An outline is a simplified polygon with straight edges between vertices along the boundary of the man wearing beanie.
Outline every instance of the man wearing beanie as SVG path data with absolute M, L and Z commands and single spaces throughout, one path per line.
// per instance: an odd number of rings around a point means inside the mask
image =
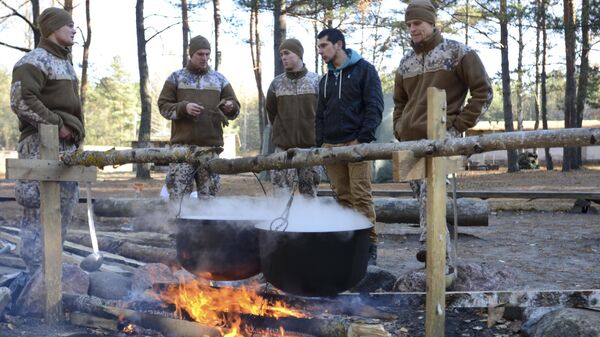
M 167 79 L 163 87 L 158 100 L 158 105 L 161 115 L 172 122 L 170 142 L 172 146 L 183 145 L 193 145 L 205 147 L 220 147 L 224 146 L 223 135 L 223 127 L 238 116 L 240 106 L 230 82 L 220 73 L 211 69 L 208 63 L 211 51 L 211 46 L 207 39 L 202 36 L 196 36 L 190 40 L 189 49 L 190 59 L 186 67 L 173 72 Z M 199 197 L 215 196 L 220 187 L 220 180 L 219 175 L 186 163 L 175 163 L 170 165 L 166 178 L 167 190 L 172 201 L 178 201 L 192 192 L 195 180 Z M 212 155 L 215 159 L 219 155 L 213 151 Z
M 384 104 L 380 79 L 374 66 L 365 60 L 355 51 L 346 47 L 344 35 L 337 29 L 326 29 L 317 34 L 319 53 L 329 69 L 326 74 L 320 81 L 318 106 L 316 116 L 316 136 L 317 146 L 328 147 L 355 145 L 375 141 L 375 130 L 381 122 Z M 374 227 L 376 219 L 371 189 L 371 161 L 328 164 L 325 166 L 338 202 L 342 205 L 354 209 L 364 215 L 373 225 L 370 237 L 369 256 L 369 264 L 376 264 L 377 254 L 377 235 Z
M 78 92 L 78 82 L 75 71 L 70 60 L 70 51 L 75 33 L 73 21 L 69 13 L 60 8 L 48 8 L 40 14 L 37 23 L 42 36 L 37 47 L 19 60 L 13 67 L 11 93 L 11 108 L 18 117 L 20 134 L 18 149 L 18 156 L 22 159 L 40 159 L 40 144 L 39 127 L 43 124 L 57 125 L 59 129 L 59 149 L 61 153 L 75 151 L 85 136 L 81 103 Z M 17 181 L 15 191 L 17 202 L 24 207 L 20 234 L 22 242 L 21 255 L 31 274 L 41 266 L 41 253 L 40 197 L 38 181 Z M 79 197 L 78 182 L 61 182 L 61 200 L 60 198 L 63 240 Z
M 446 90 L 448 137 L 459 137 L 461 133 L 474 126 L 482 114 L 488 109 L 493 97 L 493 89 L 483 64 L 475 51 L 462 43 L 443 38 L 441 32 L 435 27 L 436 9 L 429 0 L 413 0 L 406 9 L 405 20 L 410 34 L 412 50 L 406 53 L 400 62 L 395 78 L 393 123 L 395 137 L 400 141 L 409 141 L 427 138 L 427 96 L 426 91 L 428 87 L 435 87 Z M 427 190 L 425 179 L 410 182 L 411 187 L 420 205 L 420 220 L 421 234 L 420 241 L 425 245 L 426 235 L 426 208 Z M 455 271 L 450 251 L 451 247 L 449 236 L 447 234 L 447 275 L 455 276 Z M 419 261 L 425 262 L 426 251 L 422 249 L 416 256 Z M 470 97 L 465 106 L 465 98 L 469 91 Z M 446 280 L 448 286 L 451 282 L 452 276 Z
M 268 90 L 266 101 L 266 108 L 269 120 L 272 126 L 272 141 L 275 146 L 275 152 L 280 152 L 292 148 L 309 148 L 315 146 L 315 113 L 317 105 L 319 76 L 313 72 L 309 72 L 303 63 L 303 47 L 299 40 L 293 39 L 286 39 L 280 46 L 279 50 L 285 72 L 275 77 Z M 295 169 L 271 170 L 271 179 L 275 195 L 281 196 L 289 194 L 297 174 L 298 180 L 298 188 L 301 194 L 308 197 L 316 197 L 320 178 L 317 167 L 303 167 Z

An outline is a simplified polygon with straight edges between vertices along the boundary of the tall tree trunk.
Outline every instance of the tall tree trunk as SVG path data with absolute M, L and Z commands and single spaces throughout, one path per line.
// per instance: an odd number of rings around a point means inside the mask
M 138 137 L 138 146 L 143 147 L 147 147 L 150 140 L 151 126 L 151 99 L 148 90 L 148 67 L 146 49 L 146 43 L 144 21 L 144 0 L 136 0 L 136 27 L 137 37 L 138 63 L 140 82 L 140 92 L 141 110 L 140 123 Z M 148 167 L 143 164 L 137 164 L 136 177 L 142 179 L 146 179 L 150 178 L 150 173 Z
M 523 129 L 523 118 L 524 120 L 523 111 L 523 56 L 524 47 L 523 34 L 523 11 L 522 4 L 521 0 L 517 0 L 517 8 L 518 44 L 517 74 L 516 94 L 517 104 L 517 129 L 521 132 Z
M 261 49 L 260 35 L 259 32 L 259 5 L 257 0 L 253 0 L 253 5 L 250 14 L 250 42 L 253 66 L 258 95 L 259 131 L 261 135 L 261 144 L 264 143 L 262 139 L 267 122 L 265 106 L 265 98 L 262 86 Z
M 214 45 L 215 53 L 215 70 L 219 69 L 221 62 L 221 52 L 219 43 L 221 34 L 221 17 L 220 0 L 213 0 L 214 13 L 215 41 Z
M 540 0 L 540 10 L 541 16 L 540 16 L 542 39 L 542 47 L 541 78 L 540 82 L 541 88 L 541 102 L 542 124 L 544 130 L 548 130 L 547 107 L 547 75 L 546 71 L 547 55 L 547 29 L 546 24 L 547 20 L 546 7 L 546 0 Z M 546 147 L 545 149 L 546 167 L 548 171 L 552 171 L 554 169 L 552 157 L 550 152 L 550 148 Z
M 513 118 L 511 98 L 510 77 L 508 42 L 508 25 L 507 4 L 507 0 L 500 0 L 500 19 L 501 41 L 501 58 L 503 101 L 503 106 L 505 126 L 505 131 L 509 132 L 514 130 L 513 125 Z M 516 150 L 507 150 L 507 158 L 508 172 L 515 172 L 519 170 L 517 163 L 518 158 Z
M 38 45 L 41 38 L 41 33 L 37 25 L 38 18 L 40 14 L 40 9 L 39 0 L 31 0 L 32 10 L 32 22 L 36 28 L 34 30 L 33 28 L 34 42 L 34 48 Z
M 581 7 L 582 5 L 581 23 L 582 45 L 580 69 L 577 93 L 576 104 L 577 123 L 575 127 L 582 127 L 583 115 L 585 107 L 586 99 L 588 92 L 589 70 L 590 39 L 589 34 L 590 27 L 589 23 L 590 19 L 590 0 L 582 0 Z M 581 168 L 583 166 L 581 148 L 577 148 L 576 161 L 577 159 L 577 166 Z
M 540 113 L 540 102 L 539 98 L 540 90 L 540 64 L 541 50 L 540 46 L 541 40 L 541 29 L 540 20 L 542 13 L 540 13 L 540 7 L 541 5 L 540 0 L 536 0 L 535 3 L 536 8 L 535 17 L 535 22 L 539 22 L 536 28 L 536 40 L 535 63 L 535 93 L 534 97 L 535 101 L 535 121 L 534 130 L 537 130 L 539 127 Z
M 469 9 L 469 0 L 466 0 L 465 5 L 465 45 L 468 45 L 469 41 L 469 14 L 470 16 Z
M 315 73 L 320 74 L 321 73 L 320 68 L 320 62 L 321 58 L 318 51 L 318 41 L 316 38 L 319 32 L 318 15 L 318 14 L 315 15 L 315 19 L 313 22 L 313 30 L 315 38 L 314 41 L 314 45 L 315 55 L 314 64 L 315 68 L 314 71 Z
M 576 53 L 576 39 L 574 11 L 574 4 L 573 0 L 563 0 L 564 18 L 565 48 L 566 77 L 565 94 L 565 114 L 564 118 L 565 124 L 565 128 L 572 128 L 577 127 L 577 116 L 575 103 L 576 95 L 575 63 Z M 568 171 L 579 168 L 576 156 L 576 148 L 566 146 L 563 150 L 563 163 L 562 167 L 563 171 Z
M 276 76 L 284 72 L 283 64 L 282 64 L 279 52 L 279 47 L 286 38 L 287 21 L 286 18 L 286 5 L 285 0 L 275 0 L 273 13 L 274 17 L 274 59 L 274 75 Z
M 182 22 L 182 66 L 185 67 L 187 66 L 189 55 L 188 57 L 189 49 L 189 38 L 190 32 L 188 16 L 188 10 L 189 8 L 187 0 L 181 0 Z
M 87 73 L 89 61 L 89 51 L 91 43 L 92 33 L 91 27 L 90 4 L 90 0 L 85 0 L 86 24 L 86 36 L 84 39 L 83 49 L 82 68 L 80 90 L 80 96 L 82 107 L 85 112 L 85 105 L 87 93 L 88 82 L 88 78 Z
M 64 0 L 63 6 L 64 10 L 68 12 L 68 13 L 72 15 L 73 13 L 73 1 L 71 0 Z

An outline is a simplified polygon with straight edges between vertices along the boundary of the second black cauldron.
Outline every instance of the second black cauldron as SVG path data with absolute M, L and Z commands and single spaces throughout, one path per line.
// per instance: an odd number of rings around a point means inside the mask
M 347 226 L 343 225 L 307 229 L 302 226 L 288 226 L 285 231 L 273 230 L 269 223 L 257 224 L 259 243 L 261 269 L 267 281 L 279 289 L 291 294 L 303 296 L 332 296 L 351 288 L 360 282 L 367 273 L 369 237 L 372 228 L 371 224 Z

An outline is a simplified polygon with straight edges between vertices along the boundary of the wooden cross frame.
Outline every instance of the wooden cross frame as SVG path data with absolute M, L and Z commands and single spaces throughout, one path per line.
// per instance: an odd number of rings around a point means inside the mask
M 426 312 L 425 331 L 427 337 L 444 337 L 445 309 L 445 292 L 446 286 L 445 273 L 446 239 L 446 184 L 445 179 L 448 173 L 456 172 L 463 163 L 463 157 L 459 156 L 447 157 L 415 157 L 411 151 L 398 151 L 392 153 L 393 175 L 394 182 L 427 178 L 427 227 L 426 286 Z M 430 87 L 427 91 L 427 135 L 430 140 L 444 139 L 446 135 L 446 126 L 447 116 L 445 91 Z
M 42 229 L 43 262 L 42 262 L 43 282 L 45 286 L 45 297 L 44 316 L 47 323 L 57 323 L 64 319 L 62 308 L 62 241 L 60 203 L 60 181 L 69 181 L 91 182 L 96 181 L 97 171 L 96 167 L 72 166 L 67 166 L 59 160 L 58 126 L 53 125 L 40 125 L 39 131 L 41 140 L 40 149 L 40 159 L 6 159 L 6 178 L 20 180 L 40 180 L 40 218 Z

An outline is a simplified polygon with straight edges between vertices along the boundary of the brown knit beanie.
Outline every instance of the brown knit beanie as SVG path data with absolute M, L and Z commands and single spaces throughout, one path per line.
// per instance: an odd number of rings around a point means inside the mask
M 408 6 L 405 13 L 405 21 L 414 20 L 421 20 L 435 25 L 436 17 L 436 10 L 430 0 L 412 0 Z
M 210 42 L 204 37 L 199 35 L 194 37 L 190 40 L 189 47 L 189 52 L 190 58 L 194 53 L 200 49 L 206 49 L 210 50 L 211 49 Z
M 300 57 L 300 59 L 303 59 L 303 54 L 304 50 L 302 45 L 300 41 L 296 39 L 290 38 L 292 39 L 287 39 L 282 42 L 279 48 L 279 51 L 286 49 L 292 52 Z
M 72 16 L 68 12 L 63 9 L 54 7 L 51 7 L 44 10 L 40 15 L 37 22 L 42 36 L 46 38 L 54 32 L 64 26 L 73 22 Z

